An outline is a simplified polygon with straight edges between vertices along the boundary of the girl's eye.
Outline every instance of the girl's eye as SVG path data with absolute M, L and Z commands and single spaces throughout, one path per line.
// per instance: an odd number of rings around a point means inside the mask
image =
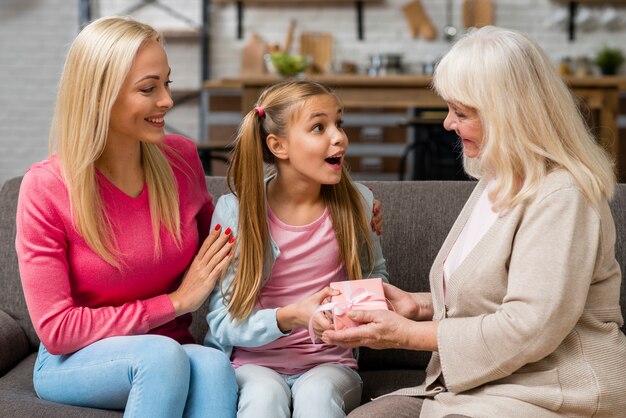
M 316 124 L 315 126 L 314 124 L 312 131 L 315 132 L 322 132 L 323 130 L 323 126 L 320 124 Z
M 340 129 L 342 129 L 344 124 L 344 121 L 342 120 L 340 120 L 336 122 L 336 127 Z
M 165 86 L 169 88 L 171 84 L 173 81 L 168 79 L 165 83 Z

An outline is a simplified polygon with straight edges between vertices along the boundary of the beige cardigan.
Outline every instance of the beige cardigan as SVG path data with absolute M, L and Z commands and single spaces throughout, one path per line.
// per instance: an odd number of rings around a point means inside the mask
M 454 224 L 431 269 L 430 280 L 436 320 L 441 320 L 438 333 L 439 352 L 433 354 L 424 383 L 418 387 L 403 389 L 393 394 L 427 396 L 420 416 L 430 418 L 455 413 L 476 417 L 607 417 L 626 416 L 626 337 L 619 329 L 623 321 L 619 305 L 621 273 L 614 254 L 615 232 L 613 219 L 607 202 L 603 201 L 599 208 L 592 207 L 572 181 L 569 174 L 561 171 L 549 175 L 531 204 L 517 207 L 497 220 L 448 280 L 444 304 L 443 281 L 443 263 L 486 185 L 486 181 L 480 181 Z

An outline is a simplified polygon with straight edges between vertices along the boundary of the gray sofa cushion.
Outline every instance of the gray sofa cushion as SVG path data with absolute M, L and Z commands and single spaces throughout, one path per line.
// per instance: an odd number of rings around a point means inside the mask
M 29 354 L 30 350 L 29 344 L 25 335 L 18 323 L 5 312 L 0 309 L 0 377 L 12 368 Z
M 366 403 L 372 399 L 389 393 L 408 386 L 417 385 L 424 381 L 425 377 L 425 370 L 403 369 L 388 369 L 390 370 L 370 371 L 358 371 L 364 383 L 362 395 L 362 403 Z
M 620 299 L 620 304 L 623 312 L 626 312 L 626 280 L 624 276 L 626 275 L 626 183 L 617 184 L 617 188 L 615 197 L 611 202 L 611 206 L 616 228 L 616 256 L 622 268 L 622 279 Z M 626 334 L 626 323 L 622 327 L 622 331 Z

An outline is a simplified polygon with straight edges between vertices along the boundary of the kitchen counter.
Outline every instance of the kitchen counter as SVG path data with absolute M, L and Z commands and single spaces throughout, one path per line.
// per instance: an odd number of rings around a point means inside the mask
M 338 93 L 347 108 L 432 109 L 446 109 L 446 103 L 433 92 L 430 86 L 432 80 L 430 76 L 406 74 L 377 77 L 362 75 L 327 75 L 311 76 L 310 78 L 332 86 Z M 626 77 L 613 76 L 607 77 L 572 77 L 563 77 L 575 95 L 581 99 L 589 111 L 583 110 L 594 133 L 600 142 L 617 161 L 616 167 L 621 182 L 626 180 L 626 143 L 620 148 L 617 119 L 619 111 L 619 100 L 620 92 L 626 92 Z M 266 75 L 231 78 L 205 82 L 204 88 L 210 92 L 228 90 L 239 90 L 241 95 L 240 110 L 245 111 L 252 108 L 256 99 L 264 88 L 282 79 L 275 76 Z

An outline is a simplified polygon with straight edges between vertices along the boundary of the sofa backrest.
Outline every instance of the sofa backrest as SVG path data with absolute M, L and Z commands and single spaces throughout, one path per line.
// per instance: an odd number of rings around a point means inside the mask
M 373 190 L 376 197 L 382 201 L 384 217 L 383 250 L 386 257 L 392 283 L 408 291 L 428 291 L 428 274 L 432 263 L 449 230 L 476 183 L 459 181 L 432 181 L 378 182 L 363 182 Z M 21 178 L 14 178 L 5 182 L 0 190 L 0 290 L 0 308 L 19 323 L 25 331 L 33 350 L 38 346 L 38 339 L 31 324 L 22 292 L 15 249 L 15 219 L 17 199 Z M 419 356 L 399 350 L 371 351 L 362 349 L 360 362 L 368 368 L 380 368 L 423 367 L 429 355 Z M 616 256 L 624 272 L 626 265 L 626 184 L 619 184 L 616 195 L 611 204 L 617 232 Z M 202 341 L 207 329 L 205 318 L 206 306 L 194 314 L 192 332 L 198 341 Z M 223 194 L 229 192 L 224 177 L 207 177 L 207 186 L 215 201 Z M 626 280 L 622 280 L 620 301 L 623 315 L 626 316 Z M 621 329 L 626 332 L 626 325 Z
M 16 208 L 21 178 L 13 178 L 6 181 L 0 190 L 0 309 L 16 320 L 25 332 L 33 351 L 40 343 L 31 323 L 22 291 L 15 245 L 16 225 Z

